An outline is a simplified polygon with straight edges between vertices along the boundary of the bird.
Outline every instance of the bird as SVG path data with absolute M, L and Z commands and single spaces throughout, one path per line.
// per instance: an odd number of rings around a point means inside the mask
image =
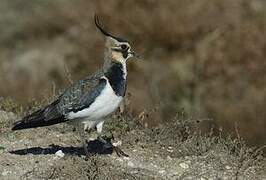
M 108 116 L 114 112 L 119 106 L 125 96 L 127 88 L 127 61 L 130 59 L 137 59 L 141 58 L 132 49 L 129 41 L 113 35 L 104 29 L 99 20 L 99 18 L 95 13 L 94 18 L 94 23 L 97 28 L 105 37 L 105 41 L 104 62 L 102 68 L 91 75 L 86 76 L 85 78 L 73 83 L 72 85 L 65 90 L 51 103 L 26 116 L 13 124 L 12 130 L 14 131 L 18 130 L 48 126 L 60 123 L 67 123 L 73 125 L 78 130 L 86 156 L 89 156 L 89 154 L 85 137 L 85 130 L 91 130 L 96 129 L 100 141 L 106 144 L 109 143 L 101 137 L 103 125 Z M 122 151 L 122 150 L 115 146 L 111 145 L 119 156 L 129 156 Z

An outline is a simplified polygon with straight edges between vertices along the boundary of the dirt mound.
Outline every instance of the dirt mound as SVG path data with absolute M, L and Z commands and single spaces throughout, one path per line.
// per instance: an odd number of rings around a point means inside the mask
M 177 120 L 171 124 L 153 129 L 146 129 L 137 123 L 136 119 L 130 119 L 126 116 L 114 116 L 109 120 L 105 126 L 105 131 L 106 137 L 111 131 L 114 136 L 117 144 L 121 143 L 121 147 L 130 157 L 118 157 L 111 149 L 108 151 L 101 151 L 101 146 L 96 140 L 90 139 L 88 146 L 93 152 L 91 157 L 86 162 L 83 150 L 80 146 L 80 142 L 76 132 L 69 126 L 63 124 L 50 127 L 33 129 L 15 132 L 11 132 L 7 129 L 14 120 L 15 114 L 7 116 L 8 113 L 1 111 L 0 113 L 1 117 L 6 117 L 4 126 L 1 126 L 0 149 L 0 179 L 155 179 L 210 179 L 230 179 L 234 178 L 247 179 L 261 179 L 266 178 L 263 168 L 265 161 L 259 152 L 245 146 L 241 140 L 236 140 L 229 138 L 216 137 L 212 135 L 201 135 L 198 133 L 191 133 L 184 131 L 189 125 L 183 120 Z M 93 133 L 90 137 L 94 137 Z

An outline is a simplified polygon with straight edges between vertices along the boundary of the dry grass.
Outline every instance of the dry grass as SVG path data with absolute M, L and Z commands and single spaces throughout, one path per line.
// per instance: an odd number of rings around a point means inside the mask
M 178 159 L 194 157 L 195 165 L 193 170 L 191 169 L 182 175 L 182 178 L 189 177 L 199 178 L 204 173 L 209 174 L 210 169 L 206 169 L 206 173 L 202 168 L 207 168 L 200 164 L 202 160 L 208 164 L 214 169 L 219 168 L 221 172 L 216 171 L 216 178 L 226 177 L 228 176 L 233 179 L 238 179 L 247 178 L 256 179 L 263 175 L 266 164 L 265 158 L 263 155 L 263 151 L 266 147 L 251 147 L 247 146 L 245 141 L 240 137 L 237 126 L 235 130 L 238 137 L 234 137 L 225 133 L 220 129 L 219 135 L 215 135 L 212 131 L 202 134 L 200 124 L 203 120 L 189 118 L 182 110 L 177 116 L 167 123 L 153 128 L 145 128 L 140 119 L 127 112 L 124 112 L 123 116 L 117 115 L 112 118 L 112 121 L 108 122 L 105 127 L 105 133 L 113 132 L 115 139 L 123 139 L 124 144 L 123 145 L 124 148 L 133 146 L 145 149 L 149 149 L 153 152 L 159 152 L 160 156 L 167 158 L 178 158 Z M 223 168 L 231 168 L 231 175 L 227 175 L 222 173 L 227 170 Z
M 263 147 L 259 148 L 255 147 L 248 147 L 244 141 L 240 136 L 236 127 L 237 138 L 224 134 L 221 129 L 217 137 L 212 131 L 205 133 L 201 133 L 201 123 L 212 120 L 206 119 L 196 119 L 189 117 L 182 109 L 172 120 L 153 128 L 146 128 L 142 117 L 154 112 L 147 111 L 138 115 L 134 115 L 129 106 L 123 113 L 117 112 L 110 120 L 105 123 L 104 130 L 104 135 L 108 137 L 112 137 L 116 140 L 123 140 L 122 148 L 133 155 L 134 153 L 147 152 L 140 155 L 147 159 L 152 158 L 154 154 L 161 159 L 171 159 L 171 161 L 154 161 L 155 165 L 160 166 L 165 168 L 170 166 L 174 169 L 179 167 L 179 163 L 184 161 L 189 164 L 188 169 L 182 173 L 180 178 L 188 178 L 197 179 L 201 177 L 215 178 L 244 179 L 259 179 L 265 176 L 264 168 L 265 170 L 266 161 L 262 153 Z M 54 161 L 54 154 L 37 154 L 33 155 L 27 154 L 23 156 L 15 155 L 5 151 L 6 155 L 13 157 L 6 162 L 12 161 L 19 162 L 15 158 L 35 162 L 34 168 L 26 173 L 20 178 L 33 179 L 101 179 L 154 179 L 154 173 L 144 168 L 140 169 L 128 168 L 128 165 L 124 165 L 111 161 L 109 156 L 105 155 L 98 155 L 90 157 L 88 161 L 86 161 L 75 153 L 71 154 L 65 154 L 65 157 Z M 15 133 L 10 131 L 10 124 L 15 120 L 14 115 L 5 117 L 5 123 L 2 122 L 3 118 L 0 117 L 0 132 L 5 132 L 0 134 L 3 141 L 0 145 L 0 152 L 5 148 L 13 148 L 11 144 L 18 143 L 20 148 L 26 146 L 25 148 L 36 147 L 41 148 L 54 141 L 60 144 L 53 145 L 63 148 L 78 140 L 73 135 L 70 127 L 60 126 L 55 126 L 22 132 Z M 2 100 L 1 109 L 14 111 L 17 107 L 16 103 L 9 100 Z M 23 171 L 22 167 L 15 167 L 16 171 Z M 34 106 L 32 110 L 38 107 L 41 103 L 35 102 L 36 106 Z M 54 163 L 45 162 L 48 158 Z M 0 116 L 7 114 L 4 112 L 0 112 Z M 134 156 L 130 156 L 130 160 L 134 161 Z M 30 145 L 27 143 L 36 141 Z M 124 158 L 118 158 L 121 162 Z M 44 140 L 40 145 L 40 140 Z M 6 145 L 2 147 L 2 143 Z
M 160 107 L 159 111 L 143 119 L 147 124 L 152 125 L 171 119 L 179 108 L 183 107 L 193 117 L 212 117 L 217 127 L 223 126 L 224 131 L 234 132 L 235 123 L 239 124 L 239 133 L 252 144 L 265 144 L 265 105 L 266 100 L 265 85 L 265 33 L 266 29 L 265 14 L 266 6 L 264 0 L 220 0 L 158 1 L 141 0 L 131 1 L 114 0 L 89 2 L 84 0 L 70 1 L 49 0 L 44 2 L 39 0 L 23 2 L 18 0 L 12 2 L 5 0 L 0 3 L 1 12 L 0 55 L 0 96 L 11 97 L 22 104 L 26 104 L 33 99 L 45 99 L 69 85 L 67 66 L 70 71 L 74 80 L 78 79 L 95 70 L 102 64 L 103 39 L 92 24 L 92 18 L 95 12 L 99 14 L 107 28 L 115 34 L 129 38 L 136 50 L 144 55 L 144 62 L 129 62 L 129 90 L 132 95 L 132 112 L 137 114 L 144 109 L 150 109 L 155 105 Z

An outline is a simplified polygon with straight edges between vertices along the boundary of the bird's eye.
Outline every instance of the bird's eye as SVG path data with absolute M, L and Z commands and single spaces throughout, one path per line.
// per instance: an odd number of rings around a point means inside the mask
M 123 49 L 124 51 L 127 47 L 127 45 L 123 44 L 121 46 L 122 51 Z

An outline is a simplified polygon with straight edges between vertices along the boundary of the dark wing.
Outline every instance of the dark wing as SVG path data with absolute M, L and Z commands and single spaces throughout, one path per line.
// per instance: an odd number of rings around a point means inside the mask
M 78 82 L 73 86 L 66 90 L 60 98 L 59 109 L 62 114 L 66 115 L 71 112 L 76 112 L 86 108 L 90 106 L 91 104 L 100 93 L 105 86 L 106 84 L 106 80 L 102 78 L 103 74 L 104 73 L 96 73 L 96 74 Z
M 21 120 L 14 123 L 12 130 L 16 130 L 39 127 L 47 126 L 63 122 L 68 121 L 68 119 L 66 119 L 66 115 L 71 112 L 76 112 L 90 106 L 90 105 L 100 93 L 106 84 L 106 80 L 101 78 L 103 75 L 102 71 L 99 72 L 75 83 L 70 87 L 60 96 L 54 102 L 43 108 L 25 117 Z
M 38 127 L 47 126 L 54 124 L 55 124 L 66 121 L 63 115 L 57 110 L 57 106 L 59 102 L 58 98 L 57 100 L 45 107 L 36 111 L 33 113 L 25 117 L 21 120 L 14 123 L 12 129 L 13 130 L 18 130 L 32 128 Z

